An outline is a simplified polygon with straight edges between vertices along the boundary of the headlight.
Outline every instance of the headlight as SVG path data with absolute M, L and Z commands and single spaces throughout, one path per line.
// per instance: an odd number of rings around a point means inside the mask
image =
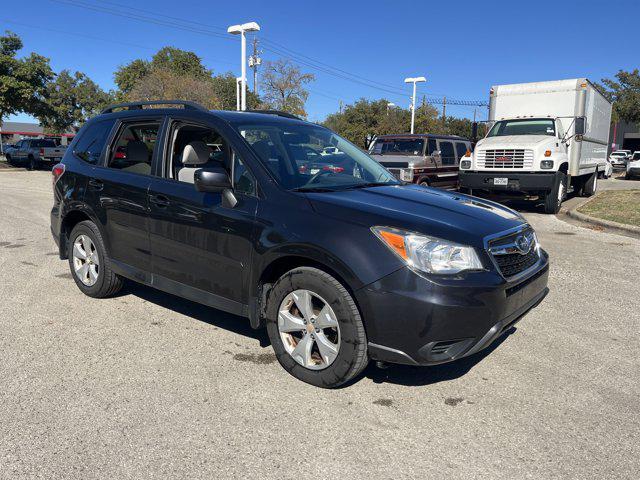
M 554 164 L 554 161 L 552 160 L 542 160 L 540 163 L 541 169 L 552 169 Z
M 400 172 L 400 180 L 410 182 L 412 182 L 414 177 L 412 168 L 402 168 Z
M 471 161 L 469 160 L 462 160 L 460 163 L 460 168 L 463 169 L 467 169 L 471 168 Z
M 469 270 L 482 270 L 483 268 L 479 258 L 474 248 L 416 233 L 393 228 L 376 226 L 372 228 L 373 233 L 392 251 L 403 260 L 412 268 L 426 273 L 443 274 L 454 274 Z

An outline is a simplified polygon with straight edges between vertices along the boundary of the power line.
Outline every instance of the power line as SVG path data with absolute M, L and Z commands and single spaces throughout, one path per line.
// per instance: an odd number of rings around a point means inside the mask
M 204 35 L 211 36 L 227 40 L 231 40 L 224 29 L 199 22 L 161 14 L 152 13 L 147 10 L 128 6 L 113 1 L 105 1 L 101 3 L 113 5 L 128 9 L 129 13 L 124 12 L 101 5 L 90 4 L 79 0 L 50 0 L 57 3 L 83 8 L 94 11 L 130 19 L 178 29 Z M 373 89 L 393 95 L 397 98 L 405 98 L 407 93 L 396 87 L 343 70 L 294 51 L 294 50 L 263 37 L 263 41 L 269 45 L 264 49 L 285 57 L 292 57 L 297 62 L 315 70 Z M 487 102 L 467 100 L 450 100 L 449 104 L 472 105 L 483 105 Z M 429 102 L 437 102 L 437 99 L 430 99 Z M 204 28 L 195 28 L 194 25 L 198 25 Z M 169 19 L 163 20 L 152 16 Z

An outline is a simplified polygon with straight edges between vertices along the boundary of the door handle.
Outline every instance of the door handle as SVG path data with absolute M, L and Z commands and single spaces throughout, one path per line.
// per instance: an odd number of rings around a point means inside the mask
M 94 189 L 99 191 L 103 189 L 104 185 L 104 183 L 100 180 L 94 179 L 90 179 L 88 183 L 90 187 Z
M 166 196 L 162 195 L 151 195 L 150 198 L 150 202 L 154 204 L 159 207 L 163 208 L 168 206 L 170 205 L 170 201 L 169 200 Z

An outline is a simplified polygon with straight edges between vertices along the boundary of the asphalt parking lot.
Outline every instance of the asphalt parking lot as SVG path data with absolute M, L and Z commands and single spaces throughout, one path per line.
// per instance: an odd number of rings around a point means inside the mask
M 552 216 L 525 212 L 551 256 L 550 296 L 487 352 L 449 365 L 429 368 L 393 367 L 383 370 L 371 365 L 357 383 L 337 391 L 320 390 L 293 379 L 278 365 L 264 333 L 252 331 L 245 320 L 140 286 L 129 285 L 119 297 L 98 301 L 82 295 L 71 279 L 67 263 L 59 260 L 48 228 L 51 199 L 50 172 L 0 171 L 0 473 L 1 478 L 486 478 L 494 479 L 619 478 L 637 479 L 640 468 L 640 241 L 572 225 Z

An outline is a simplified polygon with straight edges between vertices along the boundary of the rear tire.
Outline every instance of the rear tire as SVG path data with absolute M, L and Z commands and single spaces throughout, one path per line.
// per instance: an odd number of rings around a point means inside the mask
M 101 234 L 96 225 L 89 220 L 80 222 L 73 228 L 68 240 L 68 254 L 70 270 L 76 284 L 81 291 L 86 295 L 95 298 L 103 298 L 111 296 L 118 292 L 123 287 L 123 279 L 112 271 L 109 258 L 107 254 Z M 93 253 L 95 261 L 95 265 L 98 265 L 97 272 L 97 278 L 93 284 L 86 284 L 81 278 L 81 273 L 78 272 L 75 263 L 80 257 L 74 253 L 74 247 L 76 240 L 83 236 L 89 239 L 92 246 L 91 251 L 86 253 Z
M 355 302 L 344 286 L 328 273 L 312 267 L 300 267 L 287 272 L 275 283 L 268 296 L 266 312 L 267 316 L 267 331 L 279 363 L 293 376 L 307 383 L 324 388 L 335 388 L 355 378 L 368 365 L 367 339 L 362 320 Z M 312 328 L 306 334 L 304 329 L 321 318 L 322 302 L 334 313 L 336 328 L 329 328 L 328 334 L 335 333 L 333 337 L 337 350 L 329 363 L 322 356 L 318 334 L 326 338 L 324 327 L 319 331 Z M 303 315 L 302 310 L 297 308 L 298 300 L 293 307 L 296 321 L 306 323 L 296 328 L 293 335 L 288 334 L 283 321 L 282 312 L 288 315 L 287 299 L 291 299 L 291 295 L 299 292 L 309 292 L 314 298 L 313 305 L 308 309 L 309 315 Z M 299 357 L 294 358 L 295 350 L 307 337 L 312 338 L 309 356 L 312 360 L 308 367 L 303 365 L 304 360 Z
M 591 197 L 596 193 L 597 189 L 598 172 L 596 170 L 586 181 L 582 189 L 582 196 L 587 197 Z
M 548 214 L 557 214 L 560 210 L 566 193 L 567 175 L 562 172 L 558 172 L 556 179 L 556 182 L 552 190 L 545 195 L 544 202 L 544 211 Z

